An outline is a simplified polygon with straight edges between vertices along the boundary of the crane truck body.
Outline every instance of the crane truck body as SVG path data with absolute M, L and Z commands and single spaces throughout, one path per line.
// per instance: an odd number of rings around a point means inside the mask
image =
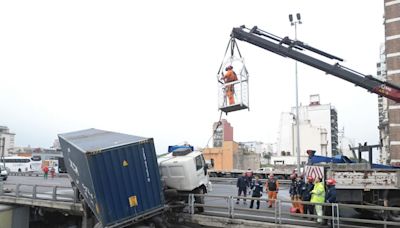
M 337 198 L 338 202 L 362 205 L 375 205 L 396 207 L 400 207 L 400 168 L 387 165 L 375 164 L 371 162 L 367 163 L 356 163 L 344 156 L 326 157 L 322 156 L 318 156 L 311 154 L 309 159 L 309 163 L 305 168 L 305 172 L 306 176 L 319 177 L 322 179 L 332 178 L 336 180 Z M 400 221 L 400 216 L 395 212 L 392 211 L 387 214 L 391 220 Z M 380 211 L 370 211 L 368 212 L 380 213 Z M 362 210 L 358 210 L 359 212 L 363 212 Z

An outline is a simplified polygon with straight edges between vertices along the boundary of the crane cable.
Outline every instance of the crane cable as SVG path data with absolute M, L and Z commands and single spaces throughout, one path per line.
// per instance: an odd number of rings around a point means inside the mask
M 220 72 L 221 73 L 223 72 L 221 71 L 223 67 L 224 63 L 225 57 L 228 51 L 230 46 L 231 46 L 232 40 L 233 39 L 232 37 L 229 41 L 224 54 L 224 57 L 220 65 L 218 72 L 216 76 L 217 76 L 217 81 L 222 84 L 224 83 L 219 79 Z

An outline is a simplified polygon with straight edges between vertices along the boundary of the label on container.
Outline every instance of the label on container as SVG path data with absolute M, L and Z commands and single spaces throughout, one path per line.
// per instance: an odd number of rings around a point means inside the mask
M 147 159 L 144 148 L 142 148 L 142 152 L 145 166 L 146 170 L 147 180 L 147 182 L 150 182 L 150 176 L 148 166 Z
M 98 204 L 96 202 L 96 210 L 97 214 L 100 214 L 100 209 Z
M 138 205 L 137 198 L 136 196 L 133 196 L 129 197 L 129 203 L 130 207 L 133 207 Z
M 125 167 L 128 166 L 128 161 L 126 160 L 124 160 L 122 165 Z

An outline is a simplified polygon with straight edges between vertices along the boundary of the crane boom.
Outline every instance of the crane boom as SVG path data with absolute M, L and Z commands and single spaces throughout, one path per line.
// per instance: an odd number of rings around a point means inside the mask
M 232 29 L 231 37 L 240 40 L 244 41 L 284 57 L 288 57 L 318 69 L 352 83 L 368 90 L 369 91 L 390 99 L 396 102 L 400 102 L 400 87 L 391 83 L 384 81 L 382 81 L 370 75 L 365 75 L 343 66 L 338 63 L 332 64 L 306 54 L 301 51 L 307 50 L 324 57 L 333 60 L 343 61 L 343 59 L 330 54 L 310 46 L 298 40 L 292 40 L 287 37 L 281 38 L 257 28 L 256 26 L 251 29 L 246 28 L 245 26 L 241 26 Z

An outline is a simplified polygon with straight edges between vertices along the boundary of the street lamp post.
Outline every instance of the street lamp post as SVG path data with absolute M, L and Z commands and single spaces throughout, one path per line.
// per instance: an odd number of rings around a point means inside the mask
M 296 150 L 297 158 L 297 171 L 299 174 L 300 170 L 300 134 L 299 123 L 300 125 L 299 110 L 298 91 L 298 74 L 297 61 L 295 61 L 295 82 L 296 110 L 296 124 L 297 144 Z M 295 30 L 295 40 L 297 40 L 297 26 L 298 24 L 302 24 L 301 19 L 300 13 L 297 13 L 296 15 L 296 19 L 298 20 L 293 20 L 293 15 L 291 14 L 289 14 L 289 20 L 291 24 L 291 26 L 294 26 Z
M 1 157 L 0 161 L 4 162 L 3 163 L 4 168 L 6 167 L 5 164 L 4 154 L 5 152 L 5 137 L 1 137 L 3 138 L 0 138 L 0 146 L 1 154 L 0 159 Z M 1 190 L 0 188 L 0 192 L 2 190 L 2 186 L 0 186 Z M 1 166 L 1 162 L 0 165 Z M 1 183 L 1 179 L 0 181 Z M 0 169 L 1 171 L 1 168 Z

